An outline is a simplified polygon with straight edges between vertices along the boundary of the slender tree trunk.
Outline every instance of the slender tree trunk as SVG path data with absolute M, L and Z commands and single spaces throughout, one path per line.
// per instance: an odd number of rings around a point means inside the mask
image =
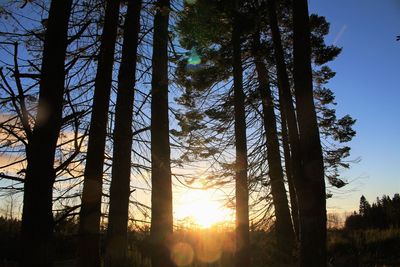
M 134 94 L 137 53 L 138 40 L 140 28 L 140 22 L 141 0 L 129 0 L 128 5 L 124 28 L 124 40 L 122 50 L 122 57 L 118 77 L 118 90 L 116 104 L 113 157 L 112 170 L 112 177 L 110 191 L 110 202 L 108 226 L 106 245 L 106 251 L 105 266 L 110 267 L 125 267 L 129 265 L 127 259 L 127 229 L 129 205 L 130 189 L 131 160 L 132 138 L 132 126 Z
M 301 231 L 300 266 L 305 267 L 309 267 L 316 266 L 321 267 L 326 266 L 326 196 L 324 174 L 324 167 L 322 151 L 313 95 L 313 86 L 311 60 L 311 53 L 310 32 L 308 8 L 307 0 L 295 0 L 293 4 L 294 45 L 294 83 L 301 150 L 301 155 L 303 162 L 303 178 L 307 192 L 303 195 L 304 198 L 301 209 L 303 214 L 300 218 Z
M 323 160 L 312 156 L 318 161 L 311 164 L 307 163 L 314 152 L 302 142 L 306 142 L 316 137 L 304 133 L 301 135 L 298 127 L 302 127 L 305 132 L 304 125 L 308 125 L 308 132 L 313 126 L 308 123 L 316 118 L 314 109 L 314 117 L 309 112 L 304 118 L 304 104 L 310 105 L 310 102 L 306 103 L 299 102 L 297 98 L 297 115 L 302 117 L 296 118 L 296 114 L 294 110 L 293 103 L 284 57 L 280 34 L 276 17 L 275 1 L 271 0 L 268 3 L 268 8 L 278 73 L 278 82 L 280 89 L 280 99 L 283 112 L 287 122 L 291 155 L 292 171 L 293 178 L 297 199 L 299 218 L 300 251 L 299 256 L 300 266 L 325 266 L 326 217 L 325 204 L 325 188 L 323 178 L 323 163 L 322 166 L 322 185 L 320 181 L 315 183 L 310 180 L 310 174 L 313 173 L 321 175 L 321 170 L 318 162 Z M 311 98 L 311 104 L 313 109 L 312 84 L 311 80 L 311 93 L 307 96 Z M 311 54 L 305 53 L 303 59 L 309 57 L 308 61 L 309 63 Z M 308 76 L 303 73 L 299 79 L 303 79 Z M 318 127 L 316 130 L 319 144 Z M 297 64 L 304 64 L 297 59 Z M 317 167 L 310 170 L 310 166 Z M 297 25 L 296 21 L 293 25 Z
M 236 162 L 235 168 L 236 170 L 235 178 L 236 186 L 236 267 L 251 266 L 249 227 L 248 187 L 247 172 L 248 167 L 247 154 L 246 120 L 245 109 L 245 95 L 243 91 L 243 72 L 241 56 L 241 31 L 237 11 L 235 11 L 232 34 L 233 54 L 233 67 L 234 89 L 234 110 L 235 124 L 234 122 L 235 134 Z M 238 9 L 238 1 L 236 0 L 235 3 L 236 10 Z
M 153 49 L 152 62 L 152 91 L 151 114 L 151 144 L 152 194 L 151 199 L 152 203 L 151 216 L 151 241 L 153 245 L 152 258 L 152 267 L 165 267 L 174 266 L 170 258 L 168 239 L 172 234 L 173 230 L 171 167 L 170 166 L 169 118 L 168 117 L 169 110 L 168 103 L 168 31 L 170 4 L 170 0 L 157 0 L 156 7 L 156 14 L 154 20 Z
M 291 210 L 291 214 L 296 240 L 299 241 L 299 219 L 298 206 L 297 202 L 298 202 L 295 189 L 293 178 L 292 168 L 292 161 L 289 141 L 288 134 L 286 116 L 285 118 L 284 112 L 281 111 L 281 118 L 282 140 L 284 155 L 286 176 L 288 184 L 290 199 Z
M 296 203 L 300 206 L 300 202 L 304 201 L 301 197 L 301 191 L 304 187 L 302 183 L 302 161 L 300 153 L 300 145 L 296 114 L 294 109 L 292 96 L 286 66 L 279 28 L 276 13 L 275 0 L 268 0 L 267 7 L 273 42 L 276 63 L 279 93 L 279 100 L 281 113 L 282 127 L 282 132 L 287 130 L 287 134 L 283 134 L 283 140 L 285 155 L 286 169 L 288 177 L 289 186 L 294 185 L 291 192 L 292 212 L 293 220 L 295 228 L 300 215 L 299 211 L 294 210 L 293 204 Z M 297 234 L 299 235 L 301 230 L 297 230 Z
M 269 75 L 262 58 L 254 50 L 255 58 L 255 64 L 259 82 L 259 91 L 262 102 L 264 125 L 267 142 L 267 157 L 269 168 L 269 174 L 271 186 L 271 192 L 275 209 L 277 242 L 282 255 L 282 261 L 291 261 L 291 256 L 293 255 L 294 243 L 294 234 L 284 181 L 283 175 L 283 171 L 281 163 L 281 158 L 277 133 L 276 118 L 274 110 L 273 96 L 270 88 Z M 259 34 L 255 36 L 255 47 L 257 51 L 259 46 Z
M 78 253 L 78 258 L 77 265 L 81 267 L 94 266 L 100 266 L 101 262 L 100 253 L 100 228 L 101 206 L 104 154 L 106 135 L 106 128 L 108 117 L 109 104 L 111 88 L 115 46 L 117 32 L 120 0 L 107 0 L 105 13 L 103 33 L 102 34 L 95 84 L 93 104 L 85 169 L 82 199 L 82 204 L 80 214 Z
M 62 122 L 62 116 L 64 85 L 65 75 L 64 66 L 67 44 L 68 23 L 71 11 L 72 0 L 53 0 L 50 7 L 47 27 L 44 44 L 40 84 L 38 112 L 34 129 L 27 147 L 27 166 L 24 189 L 23 209 L 21 231 L 21 257 L 20 266 L 52 266 L 52 243 L 54 224 L 52 210 L 52 192 L 55 179 L 54 161 L 56 146 Z

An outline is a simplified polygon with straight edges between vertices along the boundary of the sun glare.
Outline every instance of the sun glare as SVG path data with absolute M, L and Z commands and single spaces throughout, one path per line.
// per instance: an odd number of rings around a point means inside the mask
M 218 195 L 216 191 L 211 189 L 207 190 L 195 189 L 190 189 L 185 192 L 180 194 L 179 194 L 175 212 L 175 218 L 179 221 L 189 222 L 193 223 L 197 226 L 204 228 L 209 228 L 216 224 L 230 222 L 232 219 L 232 210 L 226 208 L 218 199 Z

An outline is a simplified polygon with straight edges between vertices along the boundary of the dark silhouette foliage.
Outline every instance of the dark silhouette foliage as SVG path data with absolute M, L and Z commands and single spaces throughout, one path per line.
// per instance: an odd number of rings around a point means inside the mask
M 355 213 L 347 218 L 344 226 L 348 229 L 379 229 L 400 228 L 400 196 L 397 192 L 391 199 L 389 196 L 384 195 L 380 198 L 378 197 L 375 203 L 374 202 L 371 206 L 364 196 L 361 196 L 360 200 L 360 204 L 359 213 Z

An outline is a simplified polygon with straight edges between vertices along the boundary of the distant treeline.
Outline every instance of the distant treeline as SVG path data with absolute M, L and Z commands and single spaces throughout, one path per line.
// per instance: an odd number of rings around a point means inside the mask
M 400 228 L 400 194 L 396 193 L 391 199 L 389 196 L 384 195 L 380 198 L 378 197 L 372 205 L 368 202 L 364 196 L 361 196 L 360 201 L 360 205 L 358 214 L 357 212 L 347 218 L 345 223 L 345 227 L 349 229 L 381 229 L 396 228 Z

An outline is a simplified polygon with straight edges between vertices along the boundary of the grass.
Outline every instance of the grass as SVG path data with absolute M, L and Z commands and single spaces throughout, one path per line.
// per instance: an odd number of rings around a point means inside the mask
M 377 266 L 400 266 L 400 229 L 388 229 L 384 230 L 374 229 L 369 230 L 358 230 L 354 231 L 344 230 L 340 230 L 330 231 L 328 235 L 328 253 L 330 261 L 337 267 L 364 266 L 362 267 Z
M 338 267 L 400 267 L 400 229 L 375 230 L 350 230 L 341 229 L 328 231 L 328 240 L 327 244 L 328 256 L 331 266 Z M 187 229 L 185 230 L 177 230 L 174 234 L 171 247 L 177 245 L 173 255 L 177 261 L 182 262 L 181 266 L 194 267 L 234 267 L 234 231 L 225 229 L 217 230 Z M 251 250 L 253 261 L 252 267 L 282 267 L 282 254 L 275 241 L 274 232 L 254 231 L 251 234 Z M 0 267 L 7 266 L 17 266 L 18 253 L 19 249 L 18 224 L 12 223 L 15 227 L 0 224 Z M 61 232 L 55 235 L 55 267 L 65 267 L 74 266 L 77 237 L 75 230 L 67 233 Z M 149 253 L 151 251 L 148 241 L 149 232 L 133 231 L 129 233 L 129 261 L 133 266 L 150 267 Z M 292 267 L 296 265 L 288 263 L 284 267 Z M 102 245 L 104 249 L 104 239 Z

